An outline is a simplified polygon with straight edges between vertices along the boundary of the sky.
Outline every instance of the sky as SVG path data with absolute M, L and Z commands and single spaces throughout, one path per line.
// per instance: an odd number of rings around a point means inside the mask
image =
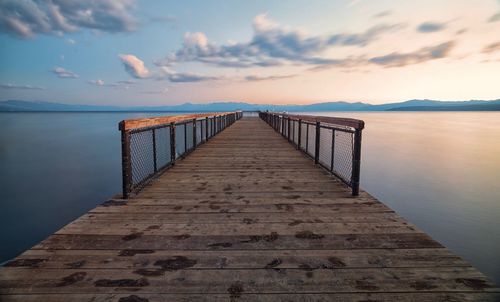
M 397 0 L 244 0 L 202 0 L 164 1 L 104 0 L 86 1 L 54 0 L 0 0 L 0 100 L 32 100 L 79 104 L 110 105 L 166 105 L 190 102 L 240 101 L 253 103 L 302 104 L 330 101 L 365 102 L 376 104 L 414 99 L 459 100 L 500 98 L 500 1 L 490 0 Z

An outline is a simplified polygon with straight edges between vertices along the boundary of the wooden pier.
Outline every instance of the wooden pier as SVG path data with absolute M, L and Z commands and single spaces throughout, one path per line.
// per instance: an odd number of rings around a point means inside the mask
M 171 301 L 483 301 L 500 301 L 500 290 L 476 269 L 364 191 L 354 198 L 346 185 L 317 165 L 258 117 L 239 120 L 198 148 L 128 199 L 112 199 L 90 211 L 10 262 L 0 269 L 0 301 L 118 301 L 122 302 Z

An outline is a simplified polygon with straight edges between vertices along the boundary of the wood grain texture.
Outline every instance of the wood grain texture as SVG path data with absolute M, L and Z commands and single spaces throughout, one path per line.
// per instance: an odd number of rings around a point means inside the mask
M 341 182 L 313 164 L 312 160 L 299 152 L 269 126 L 257 118 L 244 118 L 223 131 L 179 162 L 130 199 L 111 199 L 93 209 L 6 264 L 0 271 L 0 301 L 107 301 L 130 302 L 177 301 L 440 301 L 500 301 L 500 290 L 475 268 L 431 238 L 364 190 L 357 197 Z
M 119 125 L 119 130 L 126 131 L 139 128 L 150 127 L 172 123 L 177 123 L 187 121 L 191 121 L 194 119 L 199 119 L 208 117 L 210 118 L 223 116 L 236 114 L 236 112 L 215 112 L 211 113 L 195 114 L 183 115 L 165 116 L 148 118 L 130 119 L 121 121 Z

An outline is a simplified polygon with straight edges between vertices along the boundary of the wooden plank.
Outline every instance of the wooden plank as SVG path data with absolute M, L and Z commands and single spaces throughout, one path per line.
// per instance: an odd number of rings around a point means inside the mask
M 156 294 L 146 293 L 108 294 L 77 294 L 67 293 L 59 295 L 57 294 L 29 294 L 0 296 L 0 300 L 6 302 L 31 302 L 35 301 L 54 302 L 65 302 L 69 301 L 80 302 L 88 301 L 99 302 L 119 301 L 120 302 L 162 302 L 166 301 L 173 302 L 195 302 L 208 301 L 210 302 L 235 300 L 243 302 L 257 301 L 264 302 L 301 302 L 334 301 L 340 302 L 363 301 L 384 301 L 413 302 L 417 301 L 422 302 L 444 302 L 457 301 L 470 302 L 474 301 L 491 302 L 496 302 L 500 300 L 500 293 L 463 292 L 431 293 L 426 292 L 414 293 L 410 292 L 400 293 L 333 293 L 317 294 L 313 293 L 303 294 L 250 294 L 243 292 L 237 296 L 228 293 L 220 294 L 195 293 L 183 294 L 160 293 Z
M 297 183 L 281 182 L 279 186 L 275 183 L 259 182 L 255 181 L 250 183 L 233 183 L 229 182 L 223 183 L 214 183 L 204 182 L 195 187 L 194 184 L 184 183 L 173 184 L 158 182 L 159 186 L 147 186 L 141 191 L 145 193 L 158 192 L 184 192 L 190 189 L 195 191 L 212 192 L 292 192 L 316 192 L 321 189 L 324 193 L 331 192 L 344 192 L 347 190 L 338 184 L 333 182 L 327 182 L 319 183 L 315 182 Z
M 350 268 L 405 267 L 469 267 L 471 266 L 458 256 L 443 248 L 432 248 L 430 249 L 407 249 L 333 250 L 267 250 L 251 251 L 245 250 L 227 251 L 223 250 L 211 251 L 148 250 L 29 250 L 18 257 L 17 267 L 29 269 L 33 268 L 58 269 L 132 269 L 140 268 L 153 269 L 157 268 L 156 261 L 182 256 L 196 260 L 195 264 L 187 269 L 240 269 L 263 268 L 329 268 L 333 269 L 342 268 L 346 269 Z
M 263 204 L 233 205 L 224 204 L 182 205 L 174 205 L 176 204 L 167 205 L 131 206 L 131 205 L 116 207 L 100 206 L 89 212 L 120 212 L 124 213 L 128 212 L 147 213 L 266 213 L 273 212 L 278 213 L 282 212 L 303 213 L 340 213 L 363 212 L 393 212 L 388 207 L 380 203 L 375 203 L 367 202 L 358 204 L 349 203 L 343 204 L 310 204 L 306 203 L 296 204 L 281 203 L 275 204 Z M 143 196 L 148 196 L 152 197 L 161 195 L 161 193 L 148 194 L 144 193 Z
M 144 235 L 172 236 L 177 235 L 204 236 L 210 235 L 213 236 L 258 235 L 268 233 L 275 233 L 278 235 L 294 235 L 303 232 L 311 232 L 319 235 L 336 234 L 370 234 L 413 233 L 419 232 L 415 227 L 405 222 L 361 223 L 267 223 L 253 222 L 253 221 L 233 223 L 215 224 L 190 224 L 183 223 L 173 224 L 147 223 L 131 221 L 94 221 L 90 224 L 88 220 L 78 220 L 58 230 L 55 234 L 76 234 L 99 235 L 118 235 L 125 236 L 134 233 L 140 232 Z
M 164 205 L 201 205 L 205 204 L 214 205 L 226 204 L 235 205 L 248 205 L 252 204 L 259 205 L 269 205 L 284 204 L 297 205 L 312 204 L 321 205 L 319 204 L 334 205 L 353 204 L 361 207 L 372 204 L 382 204 L 373 198 L 367 197 L 351 198 L 350 194 L 333 192 L 329 192 L 327 196 L 335 196 L 338 198 L 332 199 L 324 196 L 308 198 L 309 193 L 313 194 L 316 192 L 304 192 L 284 193 L 281 197 L 277 191 L 274 198 L 266 194 L 262 194 L 259 192 L 248 192 L 231 194 L 205 193 L 201 192 L 184 196 L 182 194 L 167 192 L 169 193 L 148 194 L 149 198 L 141 198 L 143 197 L 124 200 L 115 199 L 107 201 L 102 204 L 103 207 L 122 206 L 140 206 L 155 205 L 159 206 Z
M 0 286 L 5 294 L 23 293 L 28 290 L 32 293 L 121 293 L 139 292 L 156 293 L 160 292 L 175 293 L 211 293 L 216 294 L 232 292 L 245 293 L 327 293 L 335 292 L 342 293 L 377 292 L 444 292 L 464 292 L 481 290 L 483 292 L 500 292 L 485 277 L 474 269 L 468 267 L 400 268 L 352 269 L 246 269 L 223 270 L 219 269 L 189 270 L 175 268 L 191 266 L 195 260 L 183 259 L 176 262 L 164 262 L 159 270 L 153 271 L 118 269 L 120 270 L 64 269 L 55 270 L 49 269 L 36 269 L 28 270 L 8 267 L 0 270 Z
M 416 248 L 438 248 L 443 247 L 427 235 L 423 233 L 377 234 L 350 234 L 328 235 L 309 233 L 301 233 L 296 236 L 273 234 L 272 232 L 249 236 L 190 236 L 185 235 L 173 236 L 159 236 L 147 235 L 137 232 L 125 236 L 109 235 L 52 235 L 40 243 L 33 247 L 34 249 L 120 249 L 181 250 L 278 250 L 316 249 L 327 250 L 345 249 Z
M 354 197 L 347 190 L 342 192 L 324 192 L 320 191 L 294 192 L 239 192 L 235 193 L 222 191 L 223 192 L 213 192 L 209 194 L 203 192 L 193 190 L 184 193 L 180 192 L 163 192 L 156 197 L 147 196 L 144 192 L 127 200 L 116 200 L 122 203 L 133 204 L 140 202 L 145 204 L 154 202 L 169 201 L 170 205 L 173 202 L 183 202 L 187 201 L 196 202 L 229 202 L 227 201 L 237 202 L 243 200 L 247 200 L 246 204 L 251 203 L 260 203 L 273 204 L 299 202 L 300 203 L 318 203 L 327 204 L 350 203 L 355 203 L 359 204 L 367 202 L 380 203 L 378 200 L 368 195 L 364 192 L 360 192 L 359 196 Z M 104 204 L 112 205 L 112 202 L 105 202 Z
M 355 212 L 353 213 L 341 214 L 337 213 L 329 215 L 304 213 L 217 213 L 190 214 L 182 213 L 123 213 L 91 213 L 83 215 L 79 220 L 88 220 L 87 223 L 91 223 L 97 221 L 106 221 L 111 223 L 116 220 L 121 221 L 148 224 L 216 224 L 220 224 L 222 220 L 226 223 L 245 223 L 250 224 L 257 223 L 283 223 L 291 225 L 295 225 L 303 223 L 345 223 L 362 222 L 366 223 L 403 222 L 407 222 L 402 218 L 392 212 L 372 212 L 368 214 Z

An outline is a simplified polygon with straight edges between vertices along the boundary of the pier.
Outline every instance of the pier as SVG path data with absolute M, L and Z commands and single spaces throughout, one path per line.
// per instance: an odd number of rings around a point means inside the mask
M 185 301 L 500 301 L 500 289 L 472 266 L 359 187 L 363 122 L 358 120 L 281 114 L 265 112 L 254 113 L 228 112 L 123 121 L 120 125 L 122 144 L 123 188 L 122 193 L 94 208 L 0 268 L 0 301 L 117 301 L 124 302 Z

